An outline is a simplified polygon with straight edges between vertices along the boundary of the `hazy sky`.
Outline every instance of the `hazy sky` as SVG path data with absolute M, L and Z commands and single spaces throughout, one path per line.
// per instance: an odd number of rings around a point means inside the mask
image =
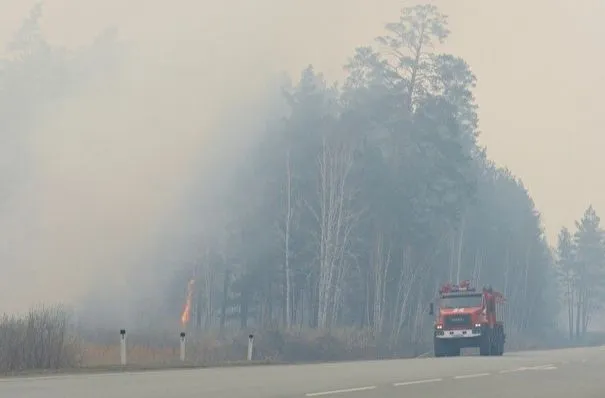
M 268 74 L 284 69 L 296 74 L 310 62 L 331 79 L 342 79 L 342 65 L 355 46 L 366 44 L 381 33 L 384 23 L 398 18 L 398 10 L 404 5 L 417 3 L 391 0 L 174 0 L 169 2 L 134 0 L 46 0 L 43 30 L 52 43 L 73 46 L 88 43 L 102 28 L 115 23 L 120 29 L 121 37 L 138 44 L 139 57 L 126 66 L 122 80 L 111 87 L 95 87 L 83 98 L 59 105 L 58 111 L 44 121 L 34 146 L 40 169 L 36 192 L 46 192 L 35 213 L 47 221 L 31 221 L 40 237 L 30 250 L 62 260 L 60 253 L 70 247 L 72 239 L 106 237 L 108 247 L 81 246 L 72 256 L 81 265 L 72 281 L 97 278 L 102 265 L 133 253 L 133 244 L 144 249 L 161 224 L 149 222 L 150 214 L 168 220 L 177 211 L 164 203 L 178 203 L 179 189 L 191 176 L 187 171 L 202 146 L 208 158 L 220 158 L 216 126 L 222 123 L 234 100 L 250 99 L 265 89 L 262 83 Z M 450 18 L 451 35 L 446 49 L 468 60 L 479 81 L 476 94 L 480 109 L 481 142 L 487 146 L 490 158 L 508 166 L 525 181 L 543 217 L 550 238 L 563 225 L 571 225 L 590 202 L 605 215 L 605 188 L 599 182 L 605 165 L 601 94 L 605 88 L 604 28 L 597 28 L 605 15 L 605 2 L 598 0 L 510 0 L 506 2 L 490 0 L 434 0 Z M 54 205 L 79 196 L 93 201 L 97 213 L 104 214 L 103 223 L 92 224 L 80 215 L 86 213 L 91 220 L 90 206 L 82 209 L 64 224 L 63 234 L 50 241 L 43 238 L 57 233 L 43 228 L 56 222 Z M 113 168 L 100 166 L 106 158 L 84 149 L 89 145 L 80 134 L 84 127 L 95 138 L 116 127 L 121 126 L 105 143 L 121 143 L 128 125 L 129 143 L 113 154 L 112 165 L 119 164 L 123 171 L 116 176 Z M 0 42 L 4 42 L 27 14 L 33 0 L 0 0 Z M 57 286 L 74 287 L 49 268 L 44 272 L 32 265 L 18 277 L 36 276 L 30 292 L 20 292 L 22 301 L 33 301 L 33 292 L 45 285 L 57 295 Z M 97 169 L 80 170 L 83 157 L 98 156 Z M 12 226 L 24 222 L 17 208 Z M 48 142 L 50 130 L 64 139 Z M 98 192 L 117 192 L 113 197 L 98 197 Z M 133 179 L 143 182 L 143 187 L 130 185 Z M 254 120 L 254 112 L 249 113 L 246 120 Z M 153 155 L 163 150 L 160 161 Z M 97 175 L 95 182 L 84 176 Z M 35 253 L 27 260 L 34 264 Z M 88 261 L 97 255 L 103 260 Z

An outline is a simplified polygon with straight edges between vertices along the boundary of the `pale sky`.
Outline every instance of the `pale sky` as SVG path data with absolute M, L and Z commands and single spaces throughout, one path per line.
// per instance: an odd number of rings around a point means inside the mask
M 190 166 L 195 128 L 210 130 L 211 119 L 229 112 L 229 102 L 238 97 L 253 98 L 261 80 L 269 73 L 284 69 L 296 74 L 310 62 L 331 79 L 342 79 L 342 66 L 355 46 L 368 44 L 381 33 L 384 23 L 397 19 L 399 8 L 416 2 L 388 0 L 174 0 L 170 1 L 116 0 L 46 0 L 43 30 L 52 43 L 73 46 L 88 43 L 96 33 L 111 24 L 118 25 L 123 38 L 142 45 L 141 57 L 130 67 L 131 85 L 89 93 L 87 100 L 95 104 L 99 114 L 87 108 L 86 118 L 68 121 L 67 111 L 43 128 L 63 131 L 66 124 L 78 135 L 84 125 L 101 130 L 103 104 L 114 106 L 119 99 L 125 107 L 112 116 L 134 121 L 129 112 L 141 116 L 160 111 L 164 124 L 144 124 L 152 133 L 152 148 L 168 147 L 169 154 L 180 161 L 171 163 L 167 173 L 159 171 L 149 178 L 149 187 L 161 184 L 166 195 L 183 181 L 173 177 Z M 548 235 L 552 239 L 562 225 L 572 225 L 590 202 L 605 215 L 605 189 L 599 182 L 605 163 L 601 96 L 605 89 L 604 27 L 598 28 L 605 15 L 605 2 L 598 0 L 508 0 L 433 0 L 450 18 L 451 37 L 445 49 L 466 59 L 478 78 L 477 99 L 479 106 L 481 143 L 487 145 L 489 157 L 508 167 L 525 182 L 543 216 Z M 0 44 L 16 30 L 34 2 L 30 0 L 0 0 Z M 60 166 L 43 151 L 39 154 L 47 174 L 56 177 L 69 166 L 79 143 L 73 141 L 73 152 L 58 146 L 52 156 L 63 156 Z M 126 176 L 138 176 L 139 171 L 131 167 L 131 173 L 112 183 L 129 193 L 113 199 L 127 210 L 125 198 L 135 201 Z M 170 218 L 170 211 L 158 208 L 166 196 L 148 204 L 136 226 L 148 233 L 144 215 L 161 213 Z M 170 128 L 182 133 L 180 142 L 168 143 L 162 134 Z M 207 134 L 201 139 L 210 154 L 218 156 L 212 140 L 220 140 Z M 69 245 L 69 233 L 62 241 L 46 245 L 57 252 Z M 104 219 L 105 233 L 110 237 L 117 226 Z M 126 248 L 116 246 L 113 255 L 102 261 L 118 258 Z M 38 287 L 48 283 L 49 271 L 38 278 Z M 97 205 L 100 212 L 115 203 L 110 200 Z M 85 259 L 91 252 L 84 247 L 78 258 Z M 167 70 L 179 71 L 181 77 L 168 76 Z M 130 150 L 116 160 L 126 163 Z M 154 161 L 142 152 L 141 161 Z M 204 115 L 197 111 L 201 104 L 207 110 Z M 57 188 L 45 180 L 48 191 Z M 80 234 L 75 220 L 72 233 Z M 155 98 L 161 94 L 173 100 Z M 86 102 L 68 105 L 83 107 Z M 149 93 L 135 92 L 145 87 Z M 113 221 L 122 222 L 124 214 Z M 137 103 L 142 97 L 146 105 Z M 32 298 L 24 293 L 23 300 Z
M 598 182 L 605 163 L 602 133 L 601 94 L 605 88 L 604 27 L 598 27 L 605 16 L 605 2 L 598 0 L 510 0 L 505 2 L 492 0 L 432 0 L 449 16 L 452 33 L 446 49 L 467 59 L 479 80 L 476 94 L 480 109 L 482 143 L 488 146 L 490 157 L 501 164 L 506 164 L 525 181 L 543 215 L 550 237 L 564 224 L 571 224 L 590 202 L 605 212 L 605 190 Z M 264 61 L 269 67 L 286 69 L 296 73 L 309 62 L 332 78 L 342 78 L 341 65 L 356 45 L 364 44 L 380 33 L 383 22 L 396 19 L 399 7 L 414 1 L 376 0 L 264 0 L 198 1 L 178 0 L 167 3 L 136 0 L 46 0 L 44 30 L 53 42 L 68 45 L 83 44 L 107 24 L 118 24 L 124 37 L 152 40 L 172 30 L 184 17 L 183 29 L 194 27 L 198 35 L 190 37 L 191 43 L 224 37 L 226 43 L 241 34 L 243 43 L 237 43 L 237 50 L 247 41 L 254 41 L 254 47 L 262 49 L 274 59 Z M 0 0 L 0 39 L 5 37 L 17 27 L 33 2 L 29 0 Z

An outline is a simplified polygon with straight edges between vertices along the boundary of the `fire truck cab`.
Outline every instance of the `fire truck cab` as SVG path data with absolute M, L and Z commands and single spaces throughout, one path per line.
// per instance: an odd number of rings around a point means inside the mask
M 471 287 L 469 281 L 464 281 L 455 286 L 447 282 L 440 289 L 436 312 L 434 304 L 430 303 L 429 314 L 435 316 L 433 332 L 434 353 L 435 357 L 452 356 L 459 356 L 461 348 L 478 347 L 481 356 L 486 356 L 494 355 L 499 356 L 503 355 L 505 339 L 504 326 L 502 319 L 504 298 L 500 293 L 495 291 L 489 286 L 484 287 L 480 292 Z

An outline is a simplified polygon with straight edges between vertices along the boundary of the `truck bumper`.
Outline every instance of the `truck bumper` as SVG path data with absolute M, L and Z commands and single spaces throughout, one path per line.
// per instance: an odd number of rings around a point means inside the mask
M 449 330 L 435 330 L 435 338 L 440 339 L 461 339 L 474 338 L 481 337 L 482 333 L 480 328 L 473 329 Z

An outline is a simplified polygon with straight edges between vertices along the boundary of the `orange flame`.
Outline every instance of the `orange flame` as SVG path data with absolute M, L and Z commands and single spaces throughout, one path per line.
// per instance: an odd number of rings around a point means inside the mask
M 193 285 L 195 281 L 193 279 L 189 281 L 187 289 L 187 296 L 185 304 L 184 309 L 181 316 L 181 322 L 184 327 L 189 321 L 190 319 L 191 302 L 192 300 L 193 289 Z

